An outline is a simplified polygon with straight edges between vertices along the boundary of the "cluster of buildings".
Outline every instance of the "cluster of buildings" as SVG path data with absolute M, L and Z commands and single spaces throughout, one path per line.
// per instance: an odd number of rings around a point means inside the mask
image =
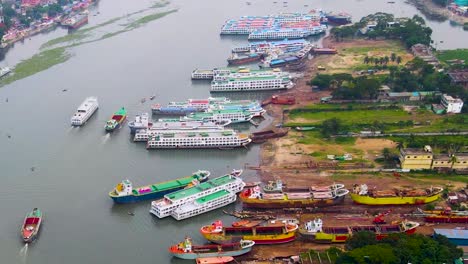
M 452 96 L 445 94 L 444 93 L 441 97 L 441 103 L 439 104 L 432 104 L 432 110 L 437 114 L 449 113 L 453 113 L 457 114 L 462 112 L 463 105 L 464 103 L 461 99 L 452 97 Z
M 426 146 L 422 149 L 416 148 L 403 148 L 400 150 L 400 154 L 399 158 L 402 169 L 407 170 L 418 170 L 429 169 L 445 171 L 449 170 L 462 171 L 468 171 L 468 153 L 455 153 L 451 155 L 447 154 L 433 154 L 431 146 Z
M 416 44 L 411 47 L 411 51 L 414 56 L 419 58 L 428 63 L 428 64 L 437 65 L 439 64 L 439 62 L 437 58 L 435 56 L 432 51 L 432 48 L 426 45 L 418 43 L 419 44 Z

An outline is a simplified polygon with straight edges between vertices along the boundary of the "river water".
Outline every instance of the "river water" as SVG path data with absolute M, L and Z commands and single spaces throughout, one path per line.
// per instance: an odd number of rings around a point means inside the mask
M 395 4 L 374 0 L 320 0 L 316 1 L 294 0 L 284 7 L 282 1 L 275 4 L 270 0 L 253 0 L 251 6 L 242 1 L 201 0 L 197 1 L 177 0 L 164 9 L 178 8 L 178 11 L 141 27 L 114 37 L 70 49 L 73 58 L 64 63 L 0 89 L 0 111 L 2 118 L 0 125 L 0 209 L 2 216 L 0 223 L 0 263 L 68 263 L 188 263 L 183 261 L 171 259 L 167 251 L 168 246 L 183 239 L 185 235 L 190 235 L 198 242 L 203 242 L 197 228 L 216 219 L 231 220 L 219 210 L 181 222 L 170 219 L 159 220 L 149 214 L 149 202 L 131 205 L 114 205 L 106 194 L 121 180 L 128 177 L 136 185 L 148 184 L 189 174 L 199 169 L 208 169 L 214 177 L 245 165 L 258 163 L 259 147 L 252 144 L 248 149 L 224 150 L 183 150 L 147 151 L 143 145 L 132 143 L 127 127 L 106 136 L 103 128 L 105 121 L 121 106 L 128 108 L 130 115 L 149 110 L 151 100 L 141 104 L 141 99 L 154 94 L 157 102 L 209 97 L 209 83 L 191 83 L 190 73 L 195 67 L 208 68 L 224 66 L 231 47 L 247 41 L 242 37 L 219 37 L 220 26 L 228 18 L 249 14 L 268 14 L 283 11 L 302 11 L 317 7 L 329 10 L 350 12 L 355 18 L 378 11 L 394 13 L 400 16 L 411 16 L 419 12 L 414 7 L 397 0 Z M 148 7 L 154 1 L 101 0 L 98 5 L 90 10 L 90 26 Z M 2 65 L 14 65 L 38 52 L 40 45 L 48 40 L 67 34 L 66 30 L 58 29 L 47 33 L 38 35 L 17 44 L 5 55 Z M 440 48 L 453 48 L 466 47 L 468 35 L 459 27 L 453 27 L 447 22 L 429 22 L 434 31 L 433 35 Z M 45 213 L 45 222 L 38 241 L 26 247 L 19 238 L 19 231 L 24 215 L 34 207 L 40 207 Z M 80 128 L 69 128 L 69 118 L 84 98 L 91 95 L 99 96 L 100 108 L 87 125 Z M 232 94 L 233 98 L 264 99 L 270 93 L 250 93 L 246 94 Z M 246 171 L 244 175 L 247 180 L 255 180 L 254 172 Z M 245 125 L 234 127 L 241 130 L 255 129 Z M 234 210 L 237 205 L 228 206 L 225 210 Z M 266 120 L 258 129 L 268 124 Z

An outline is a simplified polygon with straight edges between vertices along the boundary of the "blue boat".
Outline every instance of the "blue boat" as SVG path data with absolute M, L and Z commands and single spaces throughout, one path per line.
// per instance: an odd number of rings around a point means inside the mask
M 123 181 L 117 185 L 115 189 L 109 192 L 109 197 L 113 199 L 115 203 L 131 203 L 138 202 L 146 200 L 153 200 L 161 198 L 166 194 L 174 192 L 181 189 L 195 185 L 208 179 L 210 172 L 208 171 L 198 170 L 200 171 L 195 172 L 190 176 L 185 177 L 160 183 L 133 188 L 131 183 L 128 179 Z
M 170 106 L 162 106 L 156 105 L 152 107 L 152 112 L 153 114 L 166 115 L 184 115 L 192 113 L 201 111 L 199 108 L 191 106 L 176 106 L 178 105 Z

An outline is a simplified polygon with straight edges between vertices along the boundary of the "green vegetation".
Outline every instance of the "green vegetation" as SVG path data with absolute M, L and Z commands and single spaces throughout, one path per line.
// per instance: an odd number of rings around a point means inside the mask
M 366 27 L 369 22 L 375 22 L 378 24 L 371 30 L 365 33 L 369 39 L 375 39 L 381 37 L 388 39 L 397 39 L 402 41 L 407 48 L 408 48 L 415 44 L 419 43 L 427 45 L 430 45 L 431 39 L 432 29 L 426 25 L 424 19 L 421 17 L 416 15 L 411 18 L 396 18 L 391 14 L 383 13 L 379 12 L 379 13 L 372 14 L 362 18 L 359 22 L 352 25 L 332 28 L 331 33 L 334 38 L 338 41 L 347 38 L 353 38 L 359 30 Z M 387 22 L 398 22 L 391 27 L 387 27 Z
M 445 152 L 445 153 L 449 152 L 453 149 L 455 149 L 454 153 L 460 151 L 466 151 L 462 148 L 466 148 L 468 145 L 468 137 L 461 135 L 459 136 L 419 136 L 399 137 L 395 136 L 387 138 L 393 141 L 401 143 L 403 147 L 418 148 L 422 148 L 426 145 L 430 145 L 435 153 Z
M 392 234 L 385 238 L 379 241 L 375 239 L 375 234 L 370 232 L 359 232 L 347 241 L 345 246 L 348 251 L 343 253 L 338 253 L 339 257 L 336 261 L 337 264 L 345 263 L 350 264 L 355 263 L 364 264 L 368 263 L 372 264 L 421 263 L 425 264 L 448 263 L 453 263 L 454 260 L 462 257 L 463 251 L 458 248 L 445 237 L 437 235 L 433 238 L 417 234 L 409 236 L 405 234 Z
M 311 80 L 310 84 L 315 85 L 321 88 L 329 88 L 334 89 L 332 93 L 333 98 L 338 99 L 345 99 L 349 100 L 362 99 L 375 99 L 378 94 L 378 90 L 382 84 L 376 79 L 364 76 L 355 78 L 349 74 L 343 73 L 329 75 L 327 74 L 320 74 L 315 77 Z
M 175 9 L 165 12 L 150 14 L 138 19 L 137 20 L 130 23 L 124 28 L 127 30 L 129 30 L 137 28 L 145 24 L 154 20 L 156 20 L 172 13 L 177 12 L 177 9 Z
M 455 49 L 453 50 L 442 50 L 437 52 L 436 55 L 440 62 L 447 66 L 454 64 L 453 62 L 457 60 L 461 60 L 465 63 L 461 63 L 460 67 L 468 67 L 468 49 Z
M 21 79 L 25 78 L 34 74 L 45 70 L 57 64 L 62 63 L 66 61 L 70 58 L 70 54 L 66 52 L 66 48 L 60 47 L 54 49 L 43 51 L 26 60 L 23 61 L 16 65 L 14 70 L 12 74 L 4 78 L 0 82 L 0 87 L 6 85 L 15 81 Z

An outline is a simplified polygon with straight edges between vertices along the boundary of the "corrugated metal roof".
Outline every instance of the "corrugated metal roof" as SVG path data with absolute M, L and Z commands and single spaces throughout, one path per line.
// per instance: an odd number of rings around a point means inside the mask
M 435 228 L 434 231 L 436 234 L 443 235 L 449 238 L 456 239 L 464 239 L 468 240 L 468 229 L 439 229 Z

